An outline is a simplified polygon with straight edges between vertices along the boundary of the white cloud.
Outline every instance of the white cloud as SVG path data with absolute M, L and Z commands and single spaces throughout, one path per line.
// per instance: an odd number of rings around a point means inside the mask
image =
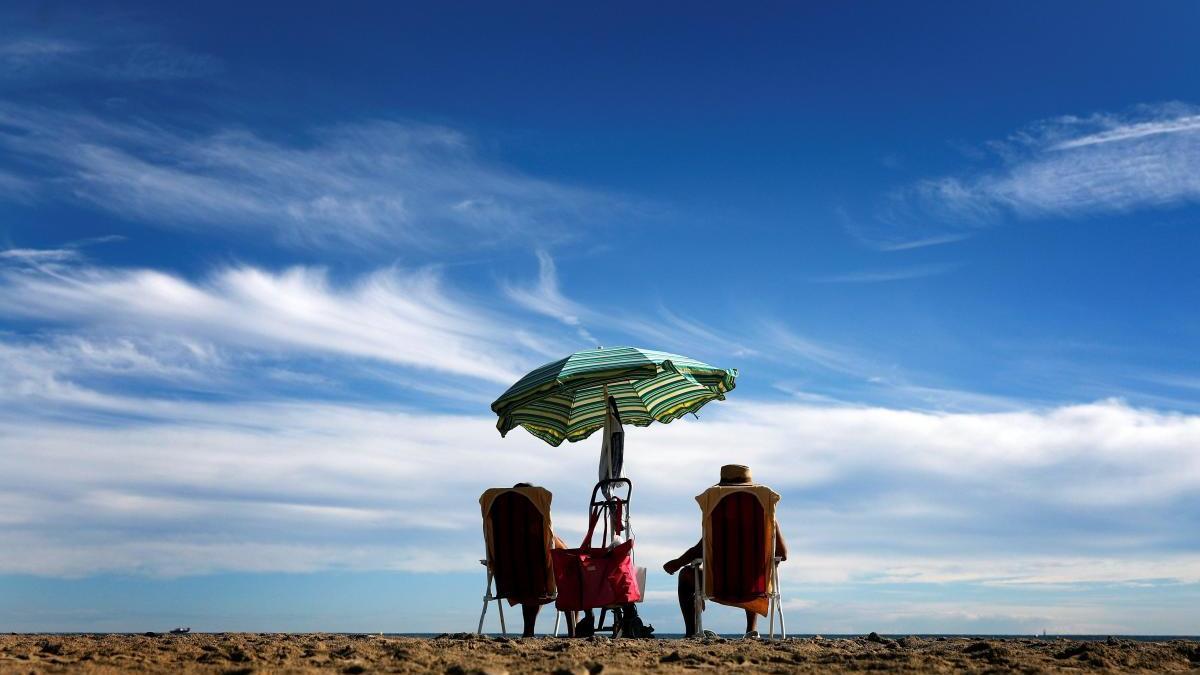
M 234 570 L 305 571 L 334 568 L 451 571 L 477 568 L 477 493 L 494 481 L 507 484 L 526 478 L 545 483 L 553 482 L 555 467 L 545 460 L 552 450 L 530 437 L 501 442 L 489 419 L 410 412 L 390 412 L 322 404 L 215 404 L 191 403 L 172 420 L 123 426 L 47 425 L 5 415 L 0 451 L 4 500 L 0 500 L 0 522 L 6 541 L 23 545 L 3 547 L 0 570 L 51 575 L 76 575 L 107 571 L 172 575 Z M 504 456 L 503 469 L 494 464 Z
M 877 216 L 881 227 L 871 232 L 856 224 L 851 229 L 873 242 L 888 249 L 909 247 L 906 242 L 940 242 L 946 230 L 976 228 L 1015 219 L 1072 218 L 1168 207 L 1200 202 L 1200 115 L 1194 105 L 1170 104 L 1141 107 L 1127 114 L 1097 114 L 1086 118 L 1066 117 L 1036 123 L 991 146 L 1003 161 L 997 169 L 926 179 L 891 194 Z
M 1001 588 L 1061 589 L 1080 584 L 1129 585 L 1147 583 L 1200 584 L 1200 553 L 1163 553 L 1150 557 L 1131 557 L 1127 555 L 1093 556 L 1032 554 L 1017 556 L 995 549 L 966 552 L 952 558 L 921 556 L 883 556 L 876 554 L 803 554 L 780 568 L 781 582 L 795 588 L 828 584 L 864 583 L 869 585 L 898 584 L 976 584 Z
M 653 569 L 694 542 L 699 528 L 693 496 L 711 483 L 721 463 L 743 462 L 784 495 L 780 519 L 793 555 L 782 574 L 790 589 L 826 584 L 921 584 L 1050 585 L 1088 583 L 1200 583 L 1200 553 L 1188 548 L 1187 501 L 1200 487 L 1200 417 L 1143 411 L 1112 402 L 1016 413 L 950 414 L 729 401 L 706 408 L 705 418 L 629 431 L 627 469 L 637 485 L 633 510 L 641 563 Z M 478 545 L 477 495 L 486 487 L 530 480 L 556 492 L 555 528 L 571 542 L 583 535 L 582 503 L 592 481 L 596 449 L 592 443 L 553 449 L 523 433 L 500 440 L 491 418 L 319 403 L 163 403 L 146 400 L 147 421 L 94 425 L 84 412 L 50 425 L 8 407 L 0 419 L 0 525 L 6 540 L 24 542 L 0 556 L 0 571 L 71 575 L 113 570 L 163 575 L 224 570 L 422 569 L 410 556 L 415 547 L 444 557 L 453 569 L 471 570 Z
M 698 537 L 698 513 L 692 497 L 711 483 L 721 463 L 744 462 L 784 496 L 779 516 L 793 555 L 782 571 L 786 598 L 815 598 L 792 606 L 794 627 L 913 630 L 914 621 L 942 631 L 958 626 L 1095 626 L 1108 621 L 1103 599 L 1076 614 L 1053 602 L 1030 614 L 967 599 L 940 613 L 947 596 L 928 588 L 1061 589 L 1082 585 L 1200 584 L 1200 554 L 1188 540 L 1198 518 L 1188 499 L 1200 489 L 1200 417 L 1132 408 L 1118 401 L 999 413 L 934 413 L 877 408 L 741 400 L 735 396 L 706 408 L 700 419 L 628 431 L 627 471 L 637 483 L 633 512 L 640 564 L 651 568 L 652 615 L 671 622 L 670 580 L 655 570 Z M 0 551 L 0 571 L 60 576 L 112 573 L 167 576 L 233 571 L 393 570 L 411 573 L 476 571 L 480 546 L 476 497 L 486 487 L 528 480 L 553 489 L 555 529 L 571 543 L 583 537 L 584 503 L 595 468 L 595 442 L 552 448 L 521 432 L 501 440 L 491 417 L 322 402 L 206 402 L 158 398 L 131 390 L 105 395 L 86 386 L 88 373 L 172 377 L 183 346 L 113 339 L 104 342 L 63 337 L 41 344 L 8 342 L 0 353 L 0 537 L 11 544 Z M 820 599 L 829 588 L 857 588 L 867 596 L 884 587 L 925 588 L 926 599 L 900 607 L 882 600 L 855 611 Z M 198 348 L 196 368 L 219 356 Z M 129 414 L 117 422 L 97 415 L 111 409 Z M 30 413 L 39 402 L 54 415 Z M 213 284 L 192 289 L 211 294 Z
M 539 273 L 535 283 L 507 283 L 502 286 L 506 298 L 528 311 L 553 318 L 577 329 L 585 349 L 600 344 L 624 344 L 632 339 L 635 345 L 651 344 L 665 351 L 674 351 L 724 366 L 738 366 L 737 359 L 753 359 L 769 377 L 778 377 L 781 371 L 810 371 L 843 377 L 859 397 L 865 393 L 873 401 L 905 406 L 921 405 L 936 409 L 967 410 L 992 410 L 1019 407 L 1020 403 L 996 396 L 919 383 L 932 378 L 908 373 L 874 355 L 822 339 L 814 339 L 777 320 L 733 312 L 709 311 L 722 326 L 713 326 L 694 315 L 672 310 L 662 303 L 643 309 L 627 303 L 619 307 L 596 302 L 581 303 L 563 293 L 553 257 L 545 251 L 538 251 Z M 942 273 L 959 267 L 953 263 L 911 269 L 831 278 L 828 282 L 874 282 Z M 814 394 L 793 383 L 776 381 L 774 386 L 796 398 L 812 399 L 814 395 L 831 402 L 836 397 Z M 605 339 L 595 339 L 591 332 L 599 334 Z M 594 328 L 587 332 L 584 323 Z
M 43 67 L 49 64 L 60 63 L 67 58 L 87 50 L 83 45 L 75 41 L 63 39 L 34 36 L 0 40 L 0 62 L 4 67 L 4 75 L 10 77 Z
M 156 337 L 139 339 L 130 337 L 94 338 L 68 334 L 64 335 L 41 335 L 22 341 L 0 339 L 0 378 L 9 388 L 31 393 L 35 390 L 27 385 L 38 380 L 45 382 L 64 377 L 93 376 L 170 380 L 204 380 L 223 367 L 223 360 L 212 345 L 183 338 Z M 8 397 L 0 393 L 0 400 Z
M 958 269 L 961 265 L 957 263 L 940 263 L 902 268 L 853 272 L 816 278 L 814 281 L 821 283 L 849 283 L 853 284 L 876 283 L 924 278 L 942 275 Z
M 1193 624 L 1185 609 L 1164 606 L 1152 607 L 1109 604 L 1084 598 L 1034 597 L 988 600 L 942 600 L 927 598 L 877 596 L 866 600 L 815 601 L 793 608 L 786 607 L 789 633 L 817 631 L 826 634 L 863 634 L 871 630 L 885 634 L 1036 635 L 1045 630 L 1051 635 L 1100 635 L 1167 634 L 1189 629 Z
M 39 78 L 43 83 L 48 80 L 113 80 L 125 82 L 160 81 L 202 78 L 218 74 L 224 68 L 221 60 L 211 55 L 191 51 L 180 46 L 149 40 L 145 30 L 122 21 L 105 20 L 92 16 L 78 26 L 58 25 L 67 32 L 22 31 L 10 25 L 0 39 L 0 80 Z M 5 16 L 9 24 L 20 23 L 11 16 Z M 114 29 L 116 23 L 126 24 Z
M 683 349 L 684 345 L 702 343 L 712 352 L 720 351 L 733 356 L 744 356 L 756 353 L 743 342 L 724 334 L 694 318 L 685 318 L 661 305 L 646 319 L 631 307 L 603 307 L 598 303 L 582 303 L 569 298 L 562 292 L 554 259 L 548 252 L 540 249 L 537 253 L 539 265 L 538 280 L 531 284 L 505 283 L 502 288 L 506 297 L 518 306 L 536 314 L 547 316 L 575 329 L 587 349 L 603 344 L 585 327 L 584 323 L 603 328 L 607 336 L 618 335 L 652 341 L 664 350 Z
M 12 249 L 0 250 L 0 260 L 20 262 L 32 264 L 49 263 L 60 263 L 73 261 L 79 259 L 79 251 L 67 248 L 65 249 Z
M 533 285 L 505 284 L 503 288 L 506 297 L 527 310 L 550 317 L 568 326 L 574 327 L 581 339 L 594 346 L 598 343 L 582 324 L 581 316 L 591 314 L 585 307 L 565 297 L 559 287 L 558 275 L 554 259 L 547 251 L 538 250 L 539 273 L 537 282 Z
M 1174 111 L 1166 118 L 1153 119 L 1142 122 L 1125 122 L 1107 117 L 1097 117 L 1091 122 L 1105 128 L 1102 131 L 1089 135 L 1062 141 L 1051 147 L 1055 150 L 1061 150 L 1138 139 L 1150 136 L 1200 130 L 1200 115 L 1188 114 Z
M 839 346 L 835 346 L 820 342 L 799 334 L 776 320 L 766 320 L 761 325 L 761 341 L 770 345 L 775 358 L 799 359 L 833 372 L 858 377 L 864 379 L 877 376 L 880 369 L 870 358 Z
M 257 350 L 349 356 L 502 383 L 514 382 L 528 365 L 529 351 L 513 349 L 515 330 L 501 317 L 472 301 L 448 293 L 433 270 L 403 271 L 385 268 L 342 285 L 333 283 L 322 269 L 295 267 L 277 273 L 252 267 L 225 268 L 199 283 L 154 270 L 107 268 L 77 265 L 50 270 L 17 266 L 0 270 L 0 314 L 80 326 L 124 336 L 186 335 L 193 340 Z
M 0 107 L 0 142 L 12 159 L 33 165 L 51 179 L 42 185 L 61 188 L 47 197 L 77 199 L 117 215 L 161 227 L 236 231 L 265 230 L 294 245 L 335 244 L 392 248 L 405 245 L 479 245 L 527 236 L 549 241 L 566 237 L 570 227 L 619 207 L 614 198 L 534 178 L 479 157 L 467 136 L 446 127 L 394 121 L 377 121 L 322 129 L 305 138 L 283 142 L 235 128 L 193 130 L 104 118 L 88 113 L 33 108 L 9 104 Z

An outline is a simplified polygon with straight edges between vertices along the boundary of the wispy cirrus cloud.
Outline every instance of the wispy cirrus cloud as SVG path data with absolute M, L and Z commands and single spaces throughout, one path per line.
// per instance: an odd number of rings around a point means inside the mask
M 1195 105 L 1167 104 L 1140 107 L 1126 113 L 1099 113 L 1085 117 L 1067 116 L 1035 123 L 989 146 L 998 166 L 919 181 L 888 194 L 871 224 L 852 222 L 849 229 L 879 248 L 894 249 L 952 241 L 974 229 L 1017 219 L 1071 218 L 1165 208 L 1200 202 L 1200 113 Z
M 223 70 L 224 63 L 213 55 L 201 53 L 156 39 L 157 30 L 131 22 L 126 18 L 100 18 L 102 12 L 70 18 L 51 27 L 32 25 L 40 23 L 6 10 L 0 17 L 0 81 L 63 81 L 86 80 L 126 83 L 189 80 L 217 75 Z
M 46 265 L 18 264 L 0 268 L 0 315 L 125 337 L 173 334 L 243 349 L 331 355 L 369 360 L 499 383 L 515 381 L 530 358 L 528 347 L 520 347 L 519 330 L 478 303 L 445 290 L 437 273 L 428 269 L 409 271 L 385 268 L 341 284 L 333 282 L 322 268 L 294 267 L 277 272 L 247 266 L 222 268 L 200 282 L 152 269 L 99 267 L 86 264 Z M 10 255 L 21 263 L 63 260 L 55 252 L 18 251 Z
M 25 75 L 56 64 L 61 64 L 69 58 L 87 51 L 83 44 L 73 40 L 33 35 L 0 38 L 0 62 L 3 66 L 4 77 L 13 77 Z
M 596 340 L 583 325 L 581 316 L 592 313 L 582 305 L 564 296 L 560 288 L 556 264 L 549 252 L 540 249 L 536 252 L 539 268 L 538 278 L 534 284 L 523 284 L 505 283 L 502 287 L 507 298 L 529 311 L 547 316 L 576 329 L 581 339 L 596 345 Z
M 569 326 L 577 327 L 587 347 L 601 343 L 582 327 L 586 323 L 604 338 L 645 341 L 667 351 L 673 350 L 695 356 L 713 355 L 734 358 L 749 357 L 772 364 L 786 363 L 791 368 L 810 368 L 866 381 L 891 373 L 869 357 L 846 347 L 803 335 L 774 318 L 754 317 L 727 317 L 724 326 L 714 326 L 698 317 L 683 315 L 660 304 L 642 309 L 628 306 L 614 307 L 578 301 L 563 293 L 553 257 L 547 251 L 538 251 L 539 273 L 536 281 L 528 283 L 506 283 L 501 286 L 506 297 L 527 311 L 553 318 Z M 694 351 L 701 345 L 706 354 Z
M 52 263 L 61 263 L 73 261 L 79 259 L 79 251 L 68 248 L 60 249 L 8 249 L 0 251 L 0 260 L 15 261 L 33 264 Z
M 799 400 L 848 405 L 852 401 L 947 411 L 992 411 L 1020 409 L 1025 401 L 958 388 L 935 375 L 911 371 L 885 358 L 873 349 L 808 334 L 768 313 L 745 314 L 735 311 L 715 313 L 716 322 L 673 310 L 662 304 L 611 306 L 598 302 L 583 302 L 564 292 L 553 257 L 544 251 L 538 253 L 539 269 L 537 279 L 523 283 L 506 282 L 500 286 L 507 299 L 531 313 L 550 317 L 565 325 L 577 328 L 582 341 L 564 346 L 564 351 L 602 344 L 648 345 L 738 368 L 751 377 L 771 379 L 773 388 Z M 959 267 L 957 262 L 833 277 L 827 283 L 875 283 L 948 273 Z
M 642 311 L 629 307 L 620 308 L 604 306 L 599 303 L 584 303 L 567 296 L 562 290 L 554 257 L 547 251 L 537 251 L 538 264 L 538 278 L 532 283 L 505 282 L 502 287 L 505 297 L 527 311 L 553 318 L 566 325 L 574 327 L 586 346 L 591 347 L 601 343 L 584 325 L 593 325 L 593 332 L 602 332 L 605 337 L 635 338 L 652 341 L 663 349 L 685 351 L 684 346 L 690 343 L 702 342 L 711 350 L 723 352 L 736 356 L 745 356 L 755 352 L 745 342 L 730 336 L 696 318 L 684 317 L 660 304 Z
M 0 107 L 0 147 L 7 149 L 9 170 L 37 174 L 35 197 L 75 199 L 121 217 L 158 227 L 209 230 L 233 233 L 263 230 L 294 246 L 330 244 L 395 250 L 404 246 L 485 245 L 529 236 L 549 241 L 569 237 L 569 227 L 624 208 L 616 197 L 532 177 L 479 156 L 470 138 L 448 127 L 401 121 L 371 121 L 316 130 L 306 138 L 283 143 L 240 128 L 190 128 L 119 119 L 77 110 L 67 111 L 9 104 Z
M 814 281 L 820 283 L 840 283 L 859 284 L 880 283 L 924 278 L 946 274 L 962 266 L 958 263 L 941 263 L 937 264 L 922 265 L 900 268 L 860 271 L 815 278 Z

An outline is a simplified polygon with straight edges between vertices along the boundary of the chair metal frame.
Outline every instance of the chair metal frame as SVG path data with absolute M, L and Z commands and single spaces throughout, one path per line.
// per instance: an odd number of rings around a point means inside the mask
M 502 635 L 508 636 L 503 609 L 504 598 L 493 595 L 492 588 L 494 576 L 489 560 L 481 558 L 480 563 L 487 568 L 487 583 L 483 599 L 483 605 L 477 629 L 477 634 L 482 634 L 486 614 L 490 602 L 495 601 L 497 605 Z M 560 623 L 564 612 L 559 612 L 556 608 L 555 613 L 555 624 L 553 636 L 558 638 L 560 627 Z M 558 594 L 554 594 L 550 599 L 556 598 Z
M 776 555 L 776 544 L 778 533 L 773 533 L 771 544 L 771 557 L 772 563 L 769 572 L 771 576 L 771 591 L 767 594 L 769 599 L 769 638 L 774 640 L 775 632 L 775 615 L 779 616 L 780 639 L 786 639 L 786 627 L 779 588 L 778 575 L 778 567 L 783 558 Z M 704 609 L 704 603 L 707 598 L 703 569 L 704 561 L 703 552 L 707 550 L 707 535 L 702 536 L 702 557 L 690 562 L 685 566 L 692 569 L 695 581 L 694 604 L 695 625 L 697 635 L 703 634 L 703 626 L 702 617 Z

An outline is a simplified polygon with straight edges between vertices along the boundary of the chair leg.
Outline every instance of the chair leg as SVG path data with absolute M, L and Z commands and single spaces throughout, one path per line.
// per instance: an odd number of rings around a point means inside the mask
M 703 626 L 702 622 L 704 598 L 705 594 L 703 570 L 697 566 L 693 566 L 695 581 L 694 586 L 695 590 L 694 601 L 695 620 L 696 636 L 703 635 Z
M 779 590 L 778 573 L 778 560 L 772 570 L 773 590 L 771 598 L 771 638 L 774 639 L 774 616 L 778 612 L 780 631 L 780 639 L 787 639 L 785 621 L 782 605 L 781 594 Z
M 500 618 L 502 633 L 503 635 L 507 636 L 507 631 L 505 623 L 504 613 L 503 608 L 503 600 L 499 598 L 496 598 Z
M 779 614 L 781 639 L 786 639 L 787 637 L 784 614 L 782 606 L 781 598 L 777 598 L 777 606 Z
M 771 590 L 768 595 L 769 623 L 769 639 L 774 640 L 774 630 L 775 618 L 777 607 L 777 599 L 778 593 L 777 576 L 778 560 L 773 557 L 771 566 L 769 572 L 770 578 Z
M 777 607 L 776 594 L 772 593 L 769 597 L 769 639 L 774 639 L 774 629 L 775 615 Z
M 483 598 L 483 606 L 477 630 L 477 634 L 481 634 L 489 602 L 492 600 L 491 593 L 493 574 L 489 569 L 487 576 L 487 585 L 485 591 L 485 595 Z
M 555 612 L 555 617 L 554 634 L 553 632 L 554 637 L 558 637 L 559 633 L 560 622 L 563 614 L 556 609 Z

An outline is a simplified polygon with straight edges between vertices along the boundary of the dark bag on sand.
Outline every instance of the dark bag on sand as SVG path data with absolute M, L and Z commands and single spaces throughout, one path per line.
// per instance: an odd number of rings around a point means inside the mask
M 626 541 L 610 549 L 592 547 L 592 539 L 598 518 L 593 516 L 586 536 L 581 547 L 576 549 L 552 549 L 553 566 L 558 593 L 556 601 L 557 610 L 574 611 L 629 604 L 640 601 L 641 594 L 631 556 L 633 545 L 633 540 Z

